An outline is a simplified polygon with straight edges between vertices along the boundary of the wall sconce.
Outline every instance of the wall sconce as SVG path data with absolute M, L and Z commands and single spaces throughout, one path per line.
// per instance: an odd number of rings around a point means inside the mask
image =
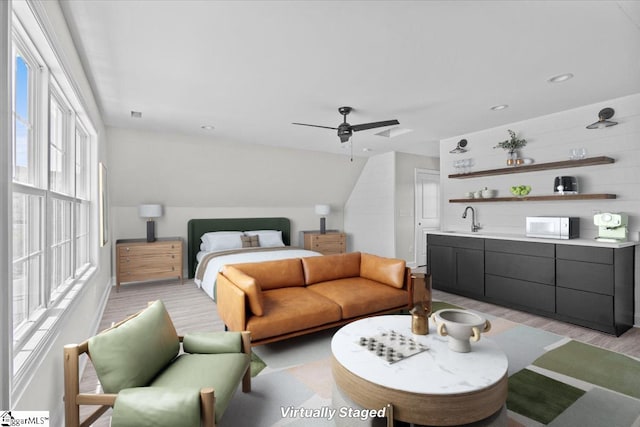
M 158 204 L 143 204 L 139 206 L 139 216 L 143 218 L 147 218 L 147 242 L 153 242 L 156 240 L 155 235 L 155 223 L 153 218 L 157 218 L 163 215 L 162 209 L 162 205 Z
M 455 154 L 464 153 L 468 151 L 468 150 L 463 147 L 466 147 L 467 145 L 467 140 L 465 139 L 461 139 L 457 144 L 457 145 L 454 149 L 450 151 L 450 153 Z
M 317 204 L 319 205 L 315 205 L 315 213 L 320 216 L 321 216 L 320 221 L 320 233 L 322 234 L 326 234 L 326 218 L 325 218 L 330 212 L 330 205 L 322 204 Z
M 598 114 L 599 120 L 585 127 L 588 129 L 601 129 L 607 127 L 613 126 L 619 124 L 616 122 L 607 120 L 614 116 L 615 111 L 611 108 L 603 108 Z

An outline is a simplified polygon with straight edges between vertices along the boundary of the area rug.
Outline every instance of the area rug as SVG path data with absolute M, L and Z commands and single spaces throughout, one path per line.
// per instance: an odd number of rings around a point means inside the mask
M 636 359 L 503 319 L 479 313 L 491 321 L 492 329 L 486 336 L 498 344 L 507 355 L 509 362 L 509 390 L 507 404 L 509 427 L 531 426 L 582 427 L 640 427 L 640 361 Z M 254 348 L 252 393 L 237 392 L 220 422 L 220 426 L 280 427 L 333 426 L 335 422 L 328 416 L 334 384 L 332 379 L 330 341 L 335 329 Z M 442 302 L 434 302 L 433 310 L 458 307 Z

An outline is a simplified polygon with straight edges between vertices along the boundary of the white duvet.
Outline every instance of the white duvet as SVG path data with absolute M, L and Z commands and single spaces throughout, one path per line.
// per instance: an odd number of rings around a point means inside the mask
M 200 261 L 210 252 L 200 251 L 196 257 L 198 264 L 194 281 L 197 286 L 202 289 L 215 301 L 216 299 L 216 283 L 217 275 L 224 265 L 237 263 L 267 261 L 273 260 L 297 258 L 316 256 L 321 256 L 322 254 L 318 252 L 302 249 L 289 249 L 261 252 L 254 252 L 250 251 L 218 256 L 212 259 L 207 263 L 202 280 L 198 279 L 200 269 L 202 265 Z

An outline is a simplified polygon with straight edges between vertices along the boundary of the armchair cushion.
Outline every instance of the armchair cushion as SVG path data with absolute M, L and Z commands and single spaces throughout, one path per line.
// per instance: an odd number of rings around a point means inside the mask
M 182 354 L 172 363 L 171 367 L 160 374 L 151 384 L 152 388 L 157 387 L 170 388 L 178 384 L 184 387 L 192 387 L 197 390 L 207 387 L 213 388 L 215 395 L 215 415 L 216 423 L 220 420 L 250 363 L 250 356 L 245 353 L 226 353 L 213 356 L 206 354 Z
M 146 386 L 178 353 L 180 348 L 179 338 L 164 305 L 161 301 L 156 301 L 145 310 L 117 327 L 105 331 L 89 339 L 88 344 L 90 357 L 105 393 L 117 393 L 121 390 L 126 388 Z
M 241 333 L 237 332 L 192 332 L 185 335 L 183 341 L 183 350 L 187 353 L 215 354 L 220 353 L 242 353 L 242 340 Z
M 163 426 L 200 427 L 200 391 L 196 388 L 140 387 L 124 389 L 120 391 L 113 408 L 111 427 L 158 427 Z

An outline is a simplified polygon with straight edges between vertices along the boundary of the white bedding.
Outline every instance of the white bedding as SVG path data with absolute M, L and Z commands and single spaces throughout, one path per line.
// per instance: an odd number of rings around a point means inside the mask
M 229 264 L 275 260 L 316 256 L 321 256 L 322 254 L 318 252 L 302 249 L 292 249 L 288 248 L 287 250 L 276 250 L 263 252 L 257 251 L 246 250 L 231 254 L 219 256 L 210 260 L 207 264 L 202 280 L 197 279 L 203 257 L 210 253 L 202 251 L 197 253 L 196 257 L 198 264 L 196 271 L 196 277 L 194 280 L 195 284 L 202 289 L 215 301 L 215 286 L 218 273 L 224 265 Z

